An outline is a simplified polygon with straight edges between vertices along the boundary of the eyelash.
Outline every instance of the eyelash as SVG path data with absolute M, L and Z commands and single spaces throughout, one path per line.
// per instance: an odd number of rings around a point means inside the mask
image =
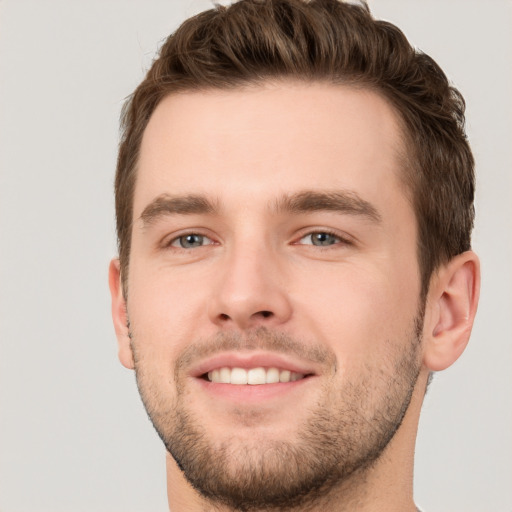
M 167 248 L 171 248 L 175 250 L 189 251 L 192 249 L 216 244 L 214 240 L 208 236 L 202 233 L 194 231 L 186 232 L 174 237 L 163 245 Z M 180 239 L 184 239 L 187 237 L 191 237 L 193 236 L 200 237 L 202 240 L 206 239 L 210 241 L 210 242 L 202 245 L 189 247 L 175 246 L 174 243 L 179 243 Z
M 336 247 L 340 245 L 353 245 L 353 242 L 346 237 L 342 236 L 338 233 L 327 229 L 317 229 L 315 230 L 309 231 L 302 235 L 298 240 L 299 242 L 305 238 L 320 234 L 329 236 L 338 240 L 335 243 L 326 245 L 304 244 L 299 244 L 302 245 L 309 245 L 317 248 L 323 250 L 328 250 L 332 248 Z M 299 245 L 298 241 L 294 244 Z
M 353 242 L 346 237 L 341 236 L 339 233 L 326 229 L 317 229 L 315 230 L 309 231 L 299 237 L 297 242 L 292 243 L 292 245 L 303 245 L 315 247 L 322 250 L 328 250 L 341 245 L 353 245 Z M 164 248 L 172 248 L 173 250 L 189 252 L 192 249 L 204 247 L 211 245 L 216 245 L 216 242 L 208 236 L 200 232 L 193 231 L 187 232 L 174 237 L 168 242 L 164 243 Z M 320 234 L 325 235 L 336 239 L 335 243 L 324 245 L 317 245 L 313 243 L 308 244 L 306 243 L 300 244 L 300 241 L 308 237 Z M 205 239 L 209 240 L 209 243 L 188 247 L 183 247 L 175 244 L 179 244 L 180 239 L 184 239 L 193 236 L 201 237 L 201 243 Z

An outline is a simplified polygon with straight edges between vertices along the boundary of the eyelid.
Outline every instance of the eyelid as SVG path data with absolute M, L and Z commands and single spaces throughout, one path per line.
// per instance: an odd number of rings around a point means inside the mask
M 170 247 L 181 249 L 186 249 L 186 250 L 194 248 L 202 247 L 206 246 L 211 245 L 214 243 L 212 239 L 204 235 L 202 235 L 198 233 L 186 233 L 188 234 L 181 235 L 172 239 L 171 240 L 169 244 Z M 202 241 L 205 242 L 198 246 L 188 248 L 182 247 L 179 244 L 180 239 L 184 238 L 191 235 L 195 235 L 196 236 L 201 237 Z
M 199 228 L 195 229 L 193 228 L 191 229 L 185 229 L 171 234 L 164 237 L 161 241 L 159 245 L 160 247 L 165 249 L 170 248 L 177 250 L 189 251 L 191 250 L 178 246 L 172 244 L 176 242 L 181 238 L 191 235 L 197 235 L 203 237 L 203 239 L 207 239 L 210 242 L 203 245 L 196 248 L 198 248 L 213 245 L 218 243 L 212 235 L 205 230 Z
M 301 244 L 300 241 L 307 237 L 318 233 L 327 234 L 336 238 L 340 241 L 332 245 L 322 246 L 314 246 L 321 248 L 327 248 L 335 246 L 344 245 L 354 245 L 356 241 L 353 237 L 345 233 L 341 232 L 328 228 L 314 227 L 316 228 L 308 228 L 302 231 L 302 233 L 297 237 L 295 242 L 292 243 L 295 245 L 309 245 L 313 246 L 313 244 Z
M 292 245 L 309 245 L 313 246 L 313 244 L 307 244 L 301 243 L 301 240 L 316 233 L 325 233 L 338 239 L 340 241 L 330 246 L 314 246 L 318 248 L 328 248 L 333 246 L 346 245 L 354 245 L 357 241 L 354 237 L 344 232 L 341 232 L 330 228 L 314 227 L 302 229 L 298 236 L 294 237 L 294 241 L 291 242 Z M 170 248 L 180 250 L 189 251 L 190 249 L 183 248 L 172 244 L 176 242 L 181 238 L 190 235 L 200 235 L 209 242 L 197 248 L 218 244 L 219 243 L 213 235 L 208 230 L 199 228 L 192 228 L 190 229 L 184 229 L 166 236 L 161 241 L 159 244 L 161 248 Z

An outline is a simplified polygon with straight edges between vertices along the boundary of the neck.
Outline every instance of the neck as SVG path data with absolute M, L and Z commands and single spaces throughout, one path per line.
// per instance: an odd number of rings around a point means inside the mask
M 286 509 L 286 512 L 324 512 L 329 509 L 338 512 L 405 512 L 414 512 L 418 511 L 413 500 L 413 482 L 414 450 L 420 410 L 423 398 L 427 375 L 422 373 L 419 378 L 409 408 L 399 429 L 378 460 L 371 466 L 357 471 L 331 491 L 314 502 L 303 506 Z M 168 453 L 166 458 L 169 512 L 238 512 L 240 511 L 210 502 L 201 496 L 189 483 L 171 456 Z M 251 512 L 277 512 L 270 509 L 257 511 L 251 509 Z M 285 512 L 281 507 L 279 512 Z

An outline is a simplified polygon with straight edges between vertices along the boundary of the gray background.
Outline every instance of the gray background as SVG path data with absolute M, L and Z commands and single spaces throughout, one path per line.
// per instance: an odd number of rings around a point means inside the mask
M 141 512 L 166 510 L 164 451 L 140 404 L 132 374 L 117 362 L 115 338 L 110 318 L 107 273 L 108 260 L 115 255 L 112 185 L 116 154 L 118 117 L 123 99 L 140 81 L 162 39 L 186 17 L 211 4 L 197 1 L 1 0 L 0 5 L 0 512 Z M 511 37 L 512 5 L 511 1 L 372 0 L 374 13 L 399 25 L 414 44 L 433 56 L 465 95 L 468 105 L 468 131 L 478 164 L 477 224 L 473 243 L 483 262 L 483 286 L 479 313 L 470 345 L 460 361 L 436 378 L 425 402 L 418 440 L 415 479 L 416 502 L 427 512 L 512 512 L 512 234 L 512 92 Z

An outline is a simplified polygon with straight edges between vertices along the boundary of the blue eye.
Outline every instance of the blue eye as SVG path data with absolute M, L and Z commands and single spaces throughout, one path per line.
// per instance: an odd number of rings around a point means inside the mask
M 342 242 L 341 238 L 337 236 L 327 232 L 315 232 L 307 235 L 302 238 L 300 242 L 307 245 L 322 246 L 328 246 L 336 244 Z
M 199 234 L 191 233 L 178 237 L 172 241 L 171 246 L 185 249 L 189 249 L 199 247 L 213 243 L 209 238 Z

